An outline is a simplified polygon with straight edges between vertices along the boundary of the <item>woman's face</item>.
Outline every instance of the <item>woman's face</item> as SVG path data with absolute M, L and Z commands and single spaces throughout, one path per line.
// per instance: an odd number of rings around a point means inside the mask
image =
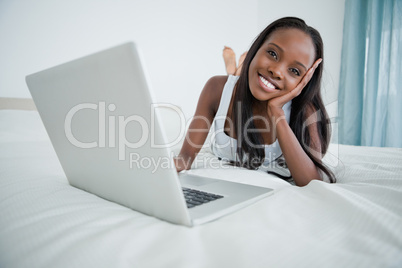
M 314 64 L 315 53 L 314 46 L 311 37 L 302 31 L 297 29 L 278 29 L 272 33 L 259 49 L 250 64 L 249 69 L 249 85 L 251 93 L 257 100 L 264 101 L 284 95 L 294 89 L 301 80 L 308 70 Z

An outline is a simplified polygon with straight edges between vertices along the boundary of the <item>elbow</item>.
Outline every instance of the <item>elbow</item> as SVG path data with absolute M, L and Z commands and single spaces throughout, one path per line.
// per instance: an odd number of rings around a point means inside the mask
M 315 180 L 324 181 L 320 178 L 314 178 L 312 179 L 302 180 L 298 182 L 297 183 L 295 179 L 295 181 L 296 185 L 300 187 L 303 187 L 308 185 L 311 181 Z
M 311 181 L 316 180 L 323 181 L 323 180 L 320 173 L 316 167 L 312 172 L 310 172 L 302 174 L 297 174 L 296 176 L 292 176 L 297 186 L 302 187 L 307 186 Z

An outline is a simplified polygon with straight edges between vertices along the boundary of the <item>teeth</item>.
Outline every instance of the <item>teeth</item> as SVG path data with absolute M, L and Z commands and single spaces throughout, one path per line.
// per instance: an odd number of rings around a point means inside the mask
M 270 88 L 275 89 L 275 86 L 265 79 L 264 77 L 260 76 L 259 75 L 260 80 L 264 83 L 263 84 Z

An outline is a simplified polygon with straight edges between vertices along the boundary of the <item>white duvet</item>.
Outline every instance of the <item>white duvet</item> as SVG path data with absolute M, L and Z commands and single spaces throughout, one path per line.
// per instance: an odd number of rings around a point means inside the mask
M 208 166 L 194 169 L 189 172 L 228 180 L 274 188 L 275 194 L 248 207 L 210 223 L 191 228 L 171 224 L 142 214 L 70 186 L 67 181 L 37 113 L 25 111 L 6 111 L 0 111 L 0 267 L 402 267 L 402 149 L 377 148 L 331 145 L 331 156 L 327 160 L 337 174 L 338 181 L 335 185 L 315 180 L 305 187 L 297 187 L 261 171 L 251 171 L 230 167 L 215 169 Z M 206 160 L 215 158 L 205 150 L 203 156 Z

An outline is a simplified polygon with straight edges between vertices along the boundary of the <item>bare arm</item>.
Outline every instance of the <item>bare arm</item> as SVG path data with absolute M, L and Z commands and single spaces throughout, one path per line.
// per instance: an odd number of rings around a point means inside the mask
M 202 147 L 208 134 L 210 127 L 213 121 L 218 108 L 224 85 L 227 80 L 227 76 L 215 76 L 208 80 L 201 93 L 197 106 L 195 114 L 191 122 L 181 149 L 180 153 L 174 160 L 177 172 L 190 169 L 192 163 L 196 157 L 196 156 Z
M 282 108 L 284 104 L 299 95 L 312 76 L 317 66 L 321 63 L 321 59 L 318 59 L 308 71 L 296 88 L 285 95 L 273 99 L 268 101 L 267 110 L 268 115 L 273 121 L 276 128 L 276 135 L 288 167 L 296 184 L 299 186 L 305 186 L 312 180 L 322 180 L 317 168 L 313 162 L 303 149 L 289 125 L 285 119 L 285 115 Z M 321 145 L 318 133 L 318 129 L 316 123 L 312 123 L 308 125 L 311 140 L 310 145 L 313 150 L 317 152 L 321 152 Z M 306 107 L 308 120 L 314 121 L 315 111 L 310 107 Z M 321 159 L 321 154 L 311 152 L 317 159 Z
M 284 114 L 282 109 L 275 112 L 271 110 L 272 114 L 275 118 L 283 118 L 278 120 L 277 119 L 276 130 L 277 138 L 288 167 L 297 186 L 305 186 L 312 180 L 322 180 L 317 168 L 314 163 L 305 152 L 291 129 L 286 120 L 284 120 Z M 311 138 L 310 145 L 311 152 L 317 159 L 321 159 L 321 147 L 316 121 L 314 121 L 315 114 L 311 107 L 307 109 L 308 118 L 313 122 L 308 126 Z

